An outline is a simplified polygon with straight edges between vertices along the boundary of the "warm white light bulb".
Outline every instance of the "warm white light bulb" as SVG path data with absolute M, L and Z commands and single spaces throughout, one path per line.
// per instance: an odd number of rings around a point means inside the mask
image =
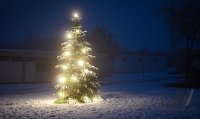
M 86 49 L 82 49 L 82 52 L 85 53 L 86 53 Z
M 79 33 L 81 31 L 77 29 L 76 32 L 77 33 Z
M 72 75 L 71 79 L 75 81 L 77 81 L 77 77 L 73 75 Z
M 90 98 L 88 96 L 84 96 L 83 98 L 84 102 L 89 103 L 91 102 Z
M 66 70 L 68 68 L 67 65 L 63 65 L 61 66 L 63 70 Z
M 84 73 L 88 73 L 90 71 L 88 69 L 84 69 Z
M 66 37 L 69 39 L 73 38 L 72 37 L 72 34 L 71 33 L 67 33 Z
M 84 60 L 78 60 L 78 62 L 77 62 L 79 66 L 83 66 L 84 64 Z
M 64 77 L 60 77 L 59 80 L 60 83 L 64 83 L 66 80 L 66 78 Z
M 64 51 L 64 56 L 68 56 L 72 54 L 71 53 L 70 51 L 66 51 L 65 53 Z
M 75 18 L 79 17 L 78 13 L 74 13 L 74 16 Z
M 64 97 L 66 95 L 62 92 L 59 92 L 58 95 L 60 97 Z
M 69 47 L 72 45 L 70 44 L 66 45 Z

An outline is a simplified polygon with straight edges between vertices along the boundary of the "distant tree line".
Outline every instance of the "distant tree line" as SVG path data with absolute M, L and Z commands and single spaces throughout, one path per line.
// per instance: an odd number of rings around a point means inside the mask
M 92 48 L 94 53 L 105 53 L 115 55 L 119 53 L 131 52 L 130 50 L 121 46 L 117 41 L 115 36 L 111 33 L 104 27 L 100 26 L 96 26 L 92 31 L 87 34 L 86 41 L 87 41 L 92 44 Z M 22 41 L 19 43 L 15 44 L 7 43 L 8 42 L 2 43 L 0 44 L 0 48 L 3 49 L 15 49 L 32 50 L 37 50 L 58 51 L 60 48 L 60 43 L 65 41 L 62 39 L 56 38 L 52 38 L 42 39 L 34 36 L 30 34 L 30 35 L 27 36 L 24 41 Z

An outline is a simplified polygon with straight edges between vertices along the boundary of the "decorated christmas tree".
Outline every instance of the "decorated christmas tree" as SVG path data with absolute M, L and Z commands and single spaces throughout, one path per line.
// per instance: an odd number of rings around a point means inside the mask
M 62 53 L 57 57 L 58 61 L 58 65 L 56 67 L 58 73 L 56 77 L 57 82 L 58 82 L 56 86 L 55 87 L 57 91 L 57 94 L 58 98 L 55 103 L 87 103 L 96 101 L 102 99 L 99 95 L 99 91 L 100 85 L 98 81 L 97 72 L 97 68 L 91 64 L 91 61 L 96 57 L 90 54 L 92 50 L 89 43 L 85 41 L 85 34 L 87 32 L 82 30 L 81 21 L 81 17 L 76 13 L 72 16 L 71 23 L 71 30 L 66 32 L 66 42 L 62 43 L 61 45 L 62 49 Z

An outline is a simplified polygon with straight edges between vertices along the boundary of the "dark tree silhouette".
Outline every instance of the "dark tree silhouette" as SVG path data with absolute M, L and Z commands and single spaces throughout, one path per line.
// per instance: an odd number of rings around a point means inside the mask
M 120 52 L 130 52 L 130 50 L 126 48 L 126 49 L 120 46 L 118 42 L 114 39 L 116 39 L 114 35 L 110 33 L 103 27 L 97 26 L 99 27 L 96 27 L 87 35 L 86 40 L 92 44 L 92 48 L 94 53 L 103 53 L 115 55 Z M 56 47 L 55 44 L 58 44 L 63 40 L 56 38 L 41 39 L 32 35 L 28 35 L 22 47 L 22 49 L 39 50 L 52 50 L 54 51 L 60 49 Z
M 101 26 L 97 26 L 87 35 L 85 40 L 91 43 L 92 44 L 91 48 L 93 49 L 93 53 L 103 53 L 113 57 L 117 55 L 119 53 L 130 53 L 132 52 L 130 49 L 122 47 L 117 41 L 115 36 L 108 31 L 105 27 Z M 51 37 L 43 39 L 45 38 L 43 38 L 37 37 L 31 34 L 28 34 L 26 38 L 25 38 L 23 42 L 21 42 L 17 48 L 12 46 L 9 44 L 5 45 L 5 43 L 1 43 L 0 46 L 4 46 L 3 48 L 19 49 L 26 50 L 32 50 L 51 51 L 57 51 L 61 48 L 58 47 L 59 45 L 63 40 L 60 38 L 51 38 Z
M 30 35 L 30 33 L 23 42 L 22 46 L 21 44 L 21 49 L 29 50 L 33 50 L 48 51 L 58 51 L 59 49 L 59 43 L 63 42 L 62 41 L 61 38 L 48 38 L 42 39 L 38 37 L 33 36 L 35 35 Z
M 115 36 L 107 31 L 104 27 L 103 27 L 97 26 L 99 27 L 95 27 L 88 36 L 86 40 L 92 44 L 92 48 L 95 53 L 105 53 L 115 55 L 121 51 L 121 49 L 122 49 L 117 41 L 115 41 Z
M 182 40 L 186 42 L 186 80 L 189 81 L 191 72 L 191 55 L 194 44 L 197 40 L 200 40 L 200 0 L 169 0 L 168 4 L 161 9 L 162 13 L 166 16 L 169 28 L 174 38 L 178 40 Z
M 136 53 L 143 55 L 147 55 L 152 53 L 153 52 L 149 49 L 147 48 L 143 48 L 137 51 L 139 52 Z

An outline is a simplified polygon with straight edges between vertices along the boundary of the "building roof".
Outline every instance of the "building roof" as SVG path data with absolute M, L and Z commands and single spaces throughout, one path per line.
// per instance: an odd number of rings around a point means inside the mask
M 0 49 L 0 56 L 17 56 L 21 57 L 19 56 L 26 57 L 50 57 L 55 56 L 53 57 L 57 56 L 57 52 L 42 51 L 28 50 L 19 50 L 5 49 Z

